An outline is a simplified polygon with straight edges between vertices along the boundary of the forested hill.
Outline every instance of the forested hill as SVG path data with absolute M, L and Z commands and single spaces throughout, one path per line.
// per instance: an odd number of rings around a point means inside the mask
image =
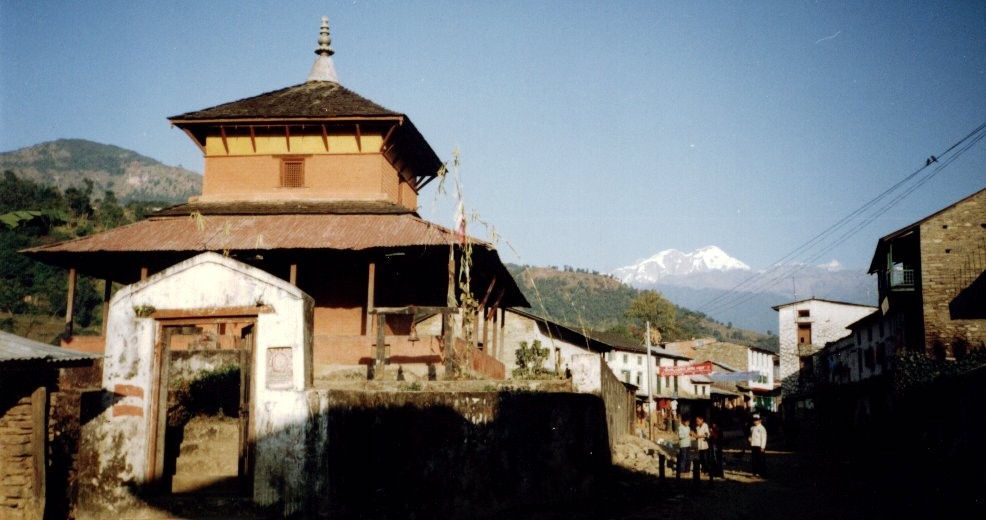
M 53 186 L 62 192 L 70 188 L 84 188 L 87 179 L 93 183 L 92 192 L 98 197 L 108 190 L 114 192 L 116 198 L 124 202 L 135 200 L 152 200 L 172 203 L 185 202 L 188 198 L 201 192 L 202 176 L 195 172 L 179 167 L 167 166 L 153 159 L 120 147 L 79 139 L 60 139 L 13 151 L 0 153 L 0 171 L 11 171 L 22 179 Z
M 639 314 L 640 306 L 646 302 L 656 305 L 651 323 L 665 331 L 663 340 L 670 341 L 704 337 L 713 337 L 727 341 L 776 350 L 777 337 L 734 328 L 731 324 L 719 323 L 703 314 L 677 306 L 658 295 L 648 301 L 643 291 L 631 287 L 610 276 L 566 266 L 562 269 L 507 264 L 508 269 L 531 304 L 530 311 L 564 324 L 594 330 L 619 332 L 632 337 L 642 337 L 641 320 L 627 315 Z

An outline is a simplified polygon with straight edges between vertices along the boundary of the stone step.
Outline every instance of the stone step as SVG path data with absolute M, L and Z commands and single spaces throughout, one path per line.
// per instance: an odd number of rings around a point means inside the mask
M 172 493 L 199 492 L 200 489 L 209 494 L 227 495 L 236 493 L 239 449 L 239 421 L 233 418 L 219 417 L 202 417 L 193 419 L 186 424 L 183 433 L 183 438 L 175 465 L 175 474 L 172 478 Z
M 192 493 L 205 496 L 237 496 L 240 492 L 240 482 L 236 475 L 175 475 L 172 479 L 172 493 Z

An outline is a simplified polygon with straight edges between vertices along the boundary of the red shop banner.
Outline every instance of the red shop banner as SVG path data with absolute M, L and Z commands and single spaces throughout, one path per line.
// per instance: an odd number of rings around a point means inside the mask
M 670 376 L 697 375 L 707 375 L 712 373 L 712 363 L 707 361 L 702 363 L 689 365 L 667 366 L 663 366 L 659 367 L 659 373 L 661 377 Z

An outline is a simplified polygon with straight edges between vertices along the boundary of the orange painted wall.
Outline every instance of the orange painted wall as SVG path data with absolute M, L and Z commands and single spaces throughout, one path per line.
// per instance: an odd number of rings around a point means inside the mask
M 317 365 L 364 365 L 372 362 L 375 356 L 376 336 L 339 336 L 315 335 L 313 342 L 313 362 Z M 438 338 L 433 336 L 421 336 L 419 341 L 413 342 L 409 341 L 407 336 L 388 336 L 384 337 L 387 345 L 387 354 L 393 365 L 424 364 L 442 364 L 444 360 Z
M 320 155 L 304 156 L 305 187 L 296 188 L 280 187 L 280 176 L 281 158 L 277 156 L 218 156 L 206 158 L 203 191 L 200 201 L 249 200 L 326 200 L 387 200 L 398 203 L 397 173 L 381 154 L 348 154 L 344 155 Z
M 266 136 L 259 129 L 251 139 L 246 128 L 228 128 L 225 139 L 218 135 L 209 136 L 206 140 L 203 191 L 198 200 L 204 202 L 256 200 L 387 200 L 416 210 L 418 196 L 380 152 L 384 137 L 377 134 L 365 134 L 358 139 L 352 134 L 332 134 L 324 137 L 320 134 L 292 135 L 288 138 L 275 132 Z M 280 187 L 281 157 L 296 157 L 305 159 L 305 187 Z

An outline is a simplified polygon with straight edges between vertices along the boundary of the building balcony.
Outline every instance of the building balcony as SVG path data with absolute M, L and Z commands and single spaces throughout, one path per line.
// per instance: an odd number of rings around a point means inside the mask
M 913 290 L 915 287 L 915 269 L 904 268 L 906 269 L 894 269 L 887 272 L 889 289 L 893 290 Z

